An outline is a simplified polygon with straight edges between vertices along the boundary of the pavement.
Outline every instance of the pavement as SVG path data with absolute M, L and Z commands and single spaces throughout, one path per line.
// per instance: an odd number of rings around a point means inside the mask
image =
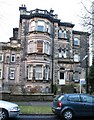
M 32 101 L 28 102 L 14 102 L 21 106 L 52 106 L 52 102 L 44 101 L 40 102 L 42 101 Z

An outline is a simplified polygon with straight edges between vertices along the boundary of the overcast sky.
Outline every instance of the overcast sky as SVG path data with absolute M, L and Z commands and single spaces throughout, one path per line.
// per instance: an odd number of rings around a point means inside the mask
M 75 25 L 74 29 L 77 30 L 82 30 L 81 26 L 80 25 L 80 21 L 81 23 L 79 16 L 80 15 L 82 10 L 82 6 L 81 1 L 85 3 L 84 4 L 89 6 L 90 0 L 0 0 L 0 42 L 5 42 L 9 41 L 9 38 L 13 36 L 13 28 L 14 28 L 19 26 L 19 7 L 23 4 L 27 5 L 26 6 L 28 11 L 38 8 L 41 9 L 45 9 L 49 11 L 52 8 L 54 10 L 54 14 L 58 14 L 58 18 L 61 19 L 62 22 L 70 22 L 74 24 L 75 24 Z

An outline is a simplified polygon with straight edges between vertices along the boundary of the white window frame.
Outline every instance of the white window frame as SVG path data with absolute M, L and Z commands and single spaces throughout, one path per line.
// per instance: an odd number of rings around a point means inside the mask
M 4 61 L 3 60 L 3 55 L 4 54 L 0 53 L 0 62 Z
M 58 57 L 61 58 L 62 58 L 62 50 L 61 48 L 58 52 Z
M 12 54 L 11 57 L 11 62 L 15 62 L 15 54 Z M 13 61 L 13 59 L 14 59 L 14 60 Z
M 15 78 L 15 68 L 10 68 L 10 72 L 9 76 L 11 80 L 14 80 Z
M 34 20 L 32 22 L 31 20 L 29 27 L 29 31 L 35 31 L 35 28 L 36 24 Z
M 33 67 L 34 66 L 30 65 L 28 67 L 28 80 L 31 80 L 33 76 Z
M 46 30 L 49 34 L 51 30 L 50 24 L 48 21 L 46 24 Z
M 33 41 L 30 41 L 28 45 L 28 53 L 33 53 L 33 49 L 34 45 Z
M 80 60 L 80 56 L 78 54 L 74 54 L 74 62 L 79 62 Z
M 42 20 L 38 20 L 37 23 L 37 28 L 38 31 L 42 31 L 43 33 L 45 26 L 44 25 L 44 21 Z M 42 27 L 42 29 L 39 29 L 38 27 Z
M 45 71 L 45 79 L 48 80 L 49 76 L 49 66 L 46 66 Z
M 0 79 L 2 79 L 2 69 L 0 69 Z
M 36 67 L 35 67 L 35 78 L 36 80 L 42 80 L 43 79 L 43 66 L 42 65 L 36 65 Z M 40 69 L 38 67 L 40 67 Z M 38 69 L 37 68 L 38 68 Z
M 45 42 L 44 46 L 44 50 L 46 54 L 49 54 L 50 48 L 49 42 Z
M 61 38 L 63 37 L 63 34 L 62 29 L 59 29 L 58 33 L 58 37 Z
M 78 38 L 76 36 L 74 39 L 74 45 L 79 45 L 80 43 Z

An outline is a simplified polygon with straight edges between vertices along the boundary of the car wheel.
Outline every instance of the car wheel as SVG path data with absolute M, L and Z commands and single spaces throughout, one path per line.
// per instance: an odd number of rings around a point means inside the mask
M 63 114 L 63 118 L 66 120 L 71 120 L 73 117 L 73 112 L 70 110 L 65 110 Z
M 0 109 L 0 120 L 4 120 L 8 119 L 8 112 L 6 110 L 2 109 Z

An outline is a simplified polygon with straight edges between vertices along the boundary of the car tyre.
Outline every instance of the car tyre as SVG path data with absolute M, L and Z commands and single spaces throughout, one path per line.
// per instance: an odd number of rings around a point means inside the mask
M 7 120 L 8 118 L 8 112 L 4 109 L 0 109 L 0 120 Z
M 73 118 L 73 114 L 72 110 L 68 110 L 70 109 L 66 110 L 63 112 L 63 118 L 66 120 L 71 120 Z

